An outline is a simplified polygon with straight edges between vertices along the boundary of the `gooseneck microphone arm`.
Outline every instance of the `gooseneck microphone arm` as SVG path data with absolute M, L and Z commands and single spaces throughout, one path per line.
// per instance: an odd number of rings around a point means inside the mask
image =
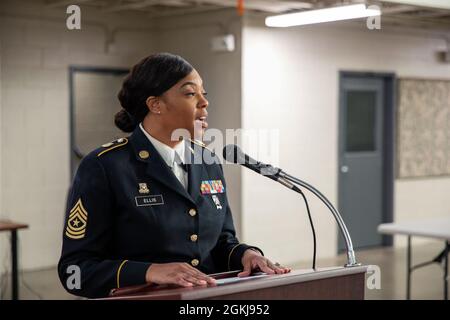
M 332 213 L 344 238 L 347 251 L 347 263 L 344 267 L 351 267 L 361 265 L 356 260 L 351 238 L 347 228 L 339 212 L 325 196 L 321 192 L 311 185 L 287 173 L 280 169 L 264 163 L 256 161 L 241 151 L 239 147 L 235 145 L 227 145 L 223 150 L 223 156 L 228 161 L 241 164 L 250 169 L 265 176 L 282 184 L 290 189 L 299 192 L 293 187 L 295 187 L 292 183 L 300 185 L 310 191 L 320 199 Z
M 347 228 L 340 214 L 336 208 L 332 204 L 321 192 L 311 185 L 301 180 L 286 173 L 281 170 L 278 175 L 282 178 L 297 184 L 305 188 L 317 196 L 327 207 L 333 215 L 339 227 L 342 234 L 343 234 L 346 245 L 347 251 L 347 262 L 346 267 L 359 266 L 360 264 L 356 262 L 356 259 L 351 238 Z

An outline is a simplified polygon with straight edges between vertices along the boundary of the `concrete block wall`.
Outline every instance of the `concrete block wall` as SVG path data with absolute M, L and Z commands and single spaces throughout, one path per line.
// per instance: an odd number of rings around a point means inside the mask
M 69 92 L 68 71 L 70 65 L 100 66 L 127 68 L 154 50 L 156 41 L 151 29 L 151 21 L 143 17 L 122 15 L 97 13 L 92 10 L 82 9 L 82 31 L 67 29 L 65 24 L 66 12 L 61 9 L 47 9 L 38 1 L 3 1 L 0 5 L 0 35 L 1 43 L 0 84 L 1 98 L 0 136 L 2 156 L 1 168 L 0 211 L 1 217 L 30 224 L 30 229 L 19 232 L 20 267 L 24 269 L 36 269 L 55 266 L 60 253 L 66 194 L 71 182 L 69 145 L 70 141 Z M 111 36 L 105 30 L 116 30 L 114 43 L 107 48 L 107 39 Z M 9 249 L 0 251 L 0 261 L 9 261 Z M 8 239 L 2 233 L 1 238 L 3 248 Z M 125 26 L 136 29 L 132 31 L 124 30 Z M 9 262 L 3 268 L 9 268 Z

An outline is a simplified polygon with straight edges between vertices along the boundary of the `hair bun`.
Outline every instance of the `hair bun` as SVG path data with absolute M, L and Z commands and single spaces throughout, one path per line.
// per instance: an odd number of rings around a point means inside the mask
M 136 121 L 135 120 L 125 109 L 121 109 L 118 113 L 116 113 L 114 121 L 116 126 L 121 130 L 125 132 L 133 132 L 137 125 Z

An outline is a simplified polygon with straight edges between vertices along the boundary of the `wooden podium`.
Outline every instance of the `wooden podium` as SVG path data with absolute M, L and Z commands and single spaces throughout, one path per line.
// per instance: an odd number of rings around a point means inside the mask
M 112 292 L 110 297 L 104 299 L 139 300 L 213 300 L 217 299 L 224 300 L 284 300 L 321 299 L 360 300 L 364 299 L 366 265 L 346 268 L 342 267 L 322 268 L 315 271 L 311 269 L 303 270 L 295 270 L 288 274 L 249 278 L 245 280 L 223 284 L 185 288 L 165 286 L 155 286 L 147 285 L 117 289 Z M 220 283 L 220 279 L 235 277 L 238 271 L 219 274 L 214 276 Z

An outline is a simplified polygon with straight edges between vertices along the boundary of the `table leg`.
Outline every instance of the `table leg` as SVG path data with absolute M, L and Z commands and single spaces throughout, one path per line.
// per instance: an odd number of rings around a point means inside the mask
M 17 246 L 17 230 L 11 230 L 11 243 L 12 265 L 12 300 L 18 300 L 19 293 L 18 290 L 18 267 Z
M 408 236 L 407 239 L 407 279 L 406 298 L 408 300 L 410 300 L 411 294 L 411 236 Z
M 444 300 L 448 300 L 448 264 L 449 246 L 449 241 L 446 241 L 446 246 L 444 254 L 445 254 L 444 257 Z

